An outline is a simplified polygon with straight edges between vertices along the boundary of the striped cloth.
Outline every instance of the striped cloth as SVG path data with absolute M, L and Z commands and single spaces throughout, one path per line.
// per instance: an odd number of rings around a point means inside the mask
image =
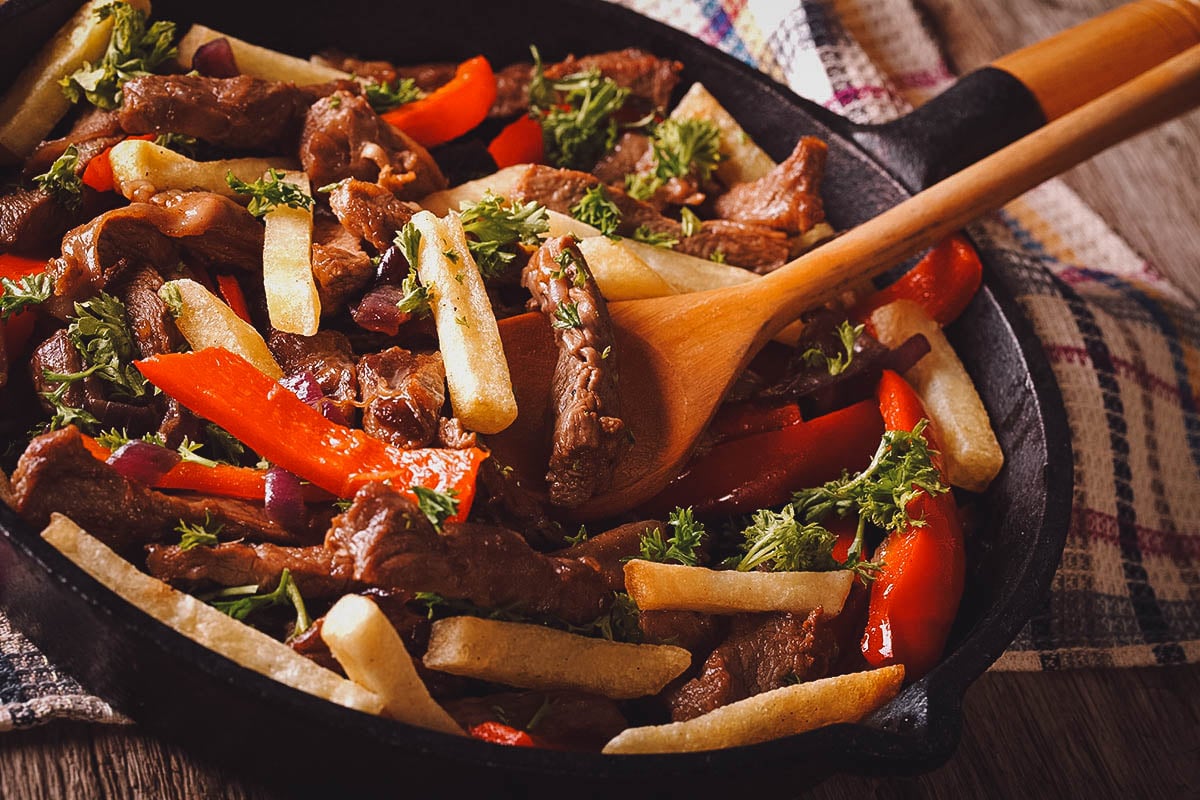
M 1200 315 L 1188 298 L 1164 280 L 1061 183 L 1053 180 L 971 229 L 981 246 L 1009 252 L 1024 292 L 1018 297 L 1040 337 L 1060 384 L 1073 434 L 1076 463 L 1073 513 L 1063 560 L 1048 599 L 993 669 L 1026 670 L 1196 662 L 1200 657 L 1200 423 L 1196 385 L 1200 383 Z M 773 0 L 617 0 L 733 54 L 814 101 L 859 122 L 880 122 L 899 116 L 953 83 L 953 77 L 910 0 L 833 0 L 829 3 Z M 54 666 L 0 614 L 0 730 L 63 718 L 121 723 L 124 719 Z

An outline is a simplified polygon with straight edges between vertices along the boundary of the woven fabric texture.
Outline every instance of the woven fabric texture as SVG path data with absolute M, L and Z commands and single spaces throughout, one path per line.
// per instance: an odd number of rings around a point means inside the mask
M 1196 386 L 1200 385 L 1200 315 L 1189 299 L 1162 278 L 1061 182 L 1051 181 L 974 226 L 971 233 L 982 247 L 1007 250 L 1020 275 L 1011 276 L 1023 289 L 1018 298 L 1039 335 L 1063 393 L 1076 454 L 1073 511 L 1064 556 L 1049 597 L 993 670 L 1024 670 L 1179 663 L 1200 661 L 1200 418 Z M 911 0 L 619 0 L 622 4 L 685 31 L 749 63 L 809 99 L 858 122 L 883 122 L 902 114 L 946 88 L 954 79 Z M 123 718 L 56 668 L 0 614 L 0 731 L 62 717 L 119 723 Z

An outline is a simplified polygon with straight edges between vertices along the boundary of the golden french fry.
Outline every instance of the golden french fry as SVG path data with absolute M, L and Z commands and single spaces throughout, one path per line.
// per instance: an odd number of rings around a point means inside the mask
M 940 437 L 949 483 L 978 493 L 984 491 L 1003 466 L 1003 455 L 985 409 L 970 377 L 936 321 L 930 318 L 919 304 L 909 300 L 898 300 L 873 311 L 871 318 L 878 340 L 890 347 L 895 347 L 914 334 L 923 334 L 930 345 L 930 352 L 904 374 L 914 388 Z
M 30 154 L 69 109 L 71 104 L 63 94 L 59 81 L 87 62 L 97 62 L 103 57 L 108 47 L 113 23 L 112 18 L 100 20 L 94 12 L 112 0 L 89 0 L 75 13 L 22 71 L 0 101 L 0 163 L 13 163 Z M 126 0 L 128 4 L 149 15 L 150 7 L 148 0 Z
M 385 715 L 409 724 L 447 733 L 463 735 L 462 729 L 431 696 L 417 672 L 410 655 L 392 624 L 372 600 L 362 595 L 344 595 L 329 611 L 321 622 L 320 635 L 351 680 L 381 698 Z
M 281 331 L 311 337 L 317 333 L 320 321 L 321 305 L 311 267 L 313 211 L 279 204 L 264 216 L 263 280 L 266 302 L 271 325 Z M 308 177 L 304 172 L 285 172 L 282 181 L 294 185 L 306 195 L 311 195 Z
M 164 294 L 177 291 L 181 304 L 174 321 L 181 333 L 195 351 L 209 347 L 218 347 L 240 355 L 268 376 L 279 380 L 283 375 L 282 370 L 274 359 L 262 337 L 254 327 L 240 318 L 223 302 L 198 283 L 189 279 L 180 279 L 164 283 Z
M 283 159 L 244 158 L 199 162 L 149 141 L 130 139 L 116 144 L 109 153 L 115 188 L 125 197 L 132 200 L 144 199 L 162 190 L 172 189 L 205 191 L 220 194 L 243 203 L 247 201 L 247 196 L 236 192 L 227 184 L 226 175 L 231 172 L 241 181 L 254 182 L 269 168 L 283 169 L 289 166 Z
M 458 211 L 462 202 L 473 203 L 480 201 L 489 191 L 494 195 L 505 198 L 511 197 L 514 188 L 521 175 L 527 170 L 529 165 L 514 165 L 500 170 L 490 175 L 449 188 L 429 195 L 420 201 L 420 206 L 438 216 L 443 216 L 452 211 Z
M 289 82 L 304 85 L 352 79 L 348 73 L 249 43 L 196 23 L 178 43 L 178 60 L 183 67 L 190 69 L 195 52 L 200 46 L 216 39 L 224 38 L 229 41 L 240 74 L 271 80 Z
M 410 220 L 421 234 L 416 265 L 419 279 L 428 292 L 446 372 L 447 385 L 454 414 L 467 428 L 487 434 L 496 433 L 508 427 L 516 417 L 517 409 L 510 376 L 494 313 L 481 276 L 468 247 L 464 230 L 457 214 L 452 212 L 442 220 L 429 211 L 421 211 Z
M 774 572 L 718 570 L 633 559 L 626 563 L 624 569 L 626 589 L 640 610 L 687 610 L 718 614 L 777 611 L 807 613 L 819 606 L 830 616 L 840 613 L 855 577 L 849 570 L 821 572 Z
M 265 634 L 142 572 L 63 515 L 55 513 L 41 536 L 65 556 L 119 596 L 185 636 L 247 668 L 295 688 L 350 708 L 377 714 L 383 709 L 383 701 L 378 696 L 326 669 Z
M 604 754 L 636 754 L 704 751 L 749 745 L 810 731 L 831 724 L 857 722 L 895 697 L 903 681 L 904 667 L 897 665 L 864 672 L 852 673 L 779 688 L 722 707 L 690 720 L 662 725 L 630 728 L 617 735 L 603 749 Z
M 720 151 L 723 156 L 716 169 L 717 178 L 728 187 L 735 183 L 752 181 L 764 176 L 776 166 L 775 162 L 754 142 L 735 119 L 711 94 L 702 84 L 694 83 L 671 113 L 672 118 L 709 120 L 716 125 L 720 133 Z
M 594 236 L 579 240 L 578 247 L 603 296 L 610 301 L 630 300 L 657 297 L 674 294 L 671 286 L 641 259 L 621 243 L 601 236 Z
M 424 664 L 432 669 L 529 689 L 571 689 L 588 692 L 615 699 L 626 699 L 655 694 L 690 666 L 691 656 L 687 650 L 669 645 L 640 645 L 591 638 L 530 624 L 497 621 L 466 616 L 443 619 L 434 623 Z

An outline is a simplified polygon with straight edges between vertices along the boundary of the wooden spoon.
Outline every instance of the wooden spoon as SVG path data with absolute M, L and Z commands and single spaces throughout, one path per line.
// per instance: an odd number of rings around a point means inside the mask
M 610 304 L 619 361 L 621 413 L 635 440 L 631 451 L 618 466 L 611 488 L 570 512 L 580 519 L 600 518 L 634 508 L 659 492 L 678 472 L 729 387 L 767 341 L 806 310 L 832 299 L 842 290 L 874 276 L 935 243 L 986 212 L 993 211 L 1028 190 L 1117 143 L 1200 105 L 1200 46 L 1195 46 L 758 280 L 731 288 Z M 543 487 L 548 451 L 545 441 L 551 425 L 550 382 L 557 356 L 551 330 L 541 315 L 531 314 L 503 321 L 501 332 L 515 387 L 520 416 L 511 428 L 488 440 L 499 462 L 513 467 L 528 486 Z

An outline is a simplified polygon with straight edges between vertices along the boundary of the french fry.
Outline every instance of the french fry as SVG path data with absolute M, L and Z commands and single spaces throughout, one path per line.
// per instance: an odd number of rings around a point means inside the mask
M 903 681 L 904 667 L 897 665 L 869 671 L 847 674 L 779 688 L 719 708 L 690 720 L 662 725 L 629 728 L 610 740 L 602 752 L 606 754 L 641 754 L 704 751 L 749 745 L 802 733 L 832 724 L 857 722 L 895 697 Z
M 416 671 L 412 659 L 392 624 L 372 600 L 363 595 L 344 595 L 328 612 L 321 623 L 320 635 L 350 679 L 382 699 L 384 715 L 413 725 L 452 734 L 463 735 L 462 729 L 432 697 Z
M 263 280 L 266 302 L 271 325 L 280 331 L 307 336 L 314 336 L 319 329 L 321 306 L 311 266 L 313 211 L 279 204 L 264 216 Z M 296 186 L 305 194 L 311 195 L 308 177 L 304 172 L 285 172 L 282 181 Z
M 955 486 L 978 492 L 984 491 L 1003 466 L 1003 455 L 982 402 L 969 375 L 936 321 L 930 318 L 918 304 L 909 300 L 898 300 L 874 311 L 870 317 L 877 337 L 886 346 L 895 347 L 914 334 L 924 334 L 931 350 L 904 375 L 914 388 L 939 435 L 949 482 Z
M 711 94 L 702 84 L 694 83 L 671 113 L 672 118 L 709 120 L 718 127 L 720 139 L 720 151 L 723 156 L 716 169 L 717 178 L 726 186 L 731 186 L 735 183 L 755 180 L 766 175 L 777 164 L 749 136 L 736 120 Z
M 281 159 L 243 158 L 200 162 L 149 141 L 132 139 L 117 143 L 109 153 L 115 188 L 125 197 L 132 200 L 143 199 L 165 189 L 196 190 L 216 193 L 244 203 L 248 200 L 247 196 L 236 192 L 227 184 L 226 177 L 229 172 L 242 181 L 254 182 L 269 168 L 286 169 L 292 165 Z
M 176 325 L 194 351 L 217 346 L 240 355 L 269 377 L 279 379 L 284 375 L 258 331 L 235 314 L 231 308 L 198 283 L 189 279 L 179 279 L 165 283 L 163 289 L 177 291 L 181 301 L 178 314 L 175 318 Z
M 265 634 L 142 572 L 63 515 L 55 513 L 42 535 L 44 539 L 106 587 L 156 619 L 196 642 L 254 671 L 295 688 L 353 709 L 378 714 L 383 708 L 383 700 L 373 693 L 319 665 Z
M 487 434 L 496 433 L 508 427 L 517 416 L 517 408 L 507 363 L 493 310 L 481 276 L 468 247 L 464 230 L 456 212 L 441 220 L 429 211 L 421 211 L 410 220 L 421 234 L 416 265 L 419 279 L 428 292 L 445 367 L 450 399 L 454 413 L 467 428 Z
M 641 259 L 620 243 L 601 236 L 595 236 L 578 241 L 578 247 L 603 296 L 609 301 L 631 300 L 675 294 L 671 286 Z
M 822 572 L 774 572 L 718 570 L 633 559 L 626 563 L 624 569 L 626 589 L 640 610 L 687 610 L 717 614 L 777 611 L 807 613 L 819 606 L 830 616 L 839 614 L 855 577 L 848 569 Z
M 200 46 L 216 39 L 224 38 L 228 40 L 238 68 L 241 74 L 269 80 L 291 82 L 301 85 L 353 79 L 350 74 L 322 65 L 255 45 L 195 23 L 178 43 L 178 60 L 185 69 L 190 69 L 195 52 Z
M 443 216 L 452 211 L 458 211 L 462 203 L 475 203 L 482 199 L 488 191 L 497 196 L 506 198 L 510 198 L 520 176 L 528 169 L 528 165 L 521 164 L 505 168 L 482 178 L 464 183 L 454 187 L 430 194 L 420 201 L 420 206 L 438 216 Z
M 100 20 L 95 13 L 98 8 L 107 4 L 111 0 L 91 0 L 80 7 L 22 71 L 0 101 L 0 163 L 14 163 L 26 157 L 50 132 L 71 106 L 59 84 L 60 79 L 76 70 L 85 62 L 97 62 L 103 57 L 108 47 L 113 23 L 112 18 Z M 126 0 L 130 5 L 149 15 L 150 7 L 148 0 Z
M 617 699 L 627 699 L 654 694 L 690 666 L 691 658 L 689 651 L 670 645 L 640 645 L 590 638 L 535 625 L 462 616 L 438 620 L 433 625 L 424 665 L 432 669 L 528 689 L 574 689 Z

